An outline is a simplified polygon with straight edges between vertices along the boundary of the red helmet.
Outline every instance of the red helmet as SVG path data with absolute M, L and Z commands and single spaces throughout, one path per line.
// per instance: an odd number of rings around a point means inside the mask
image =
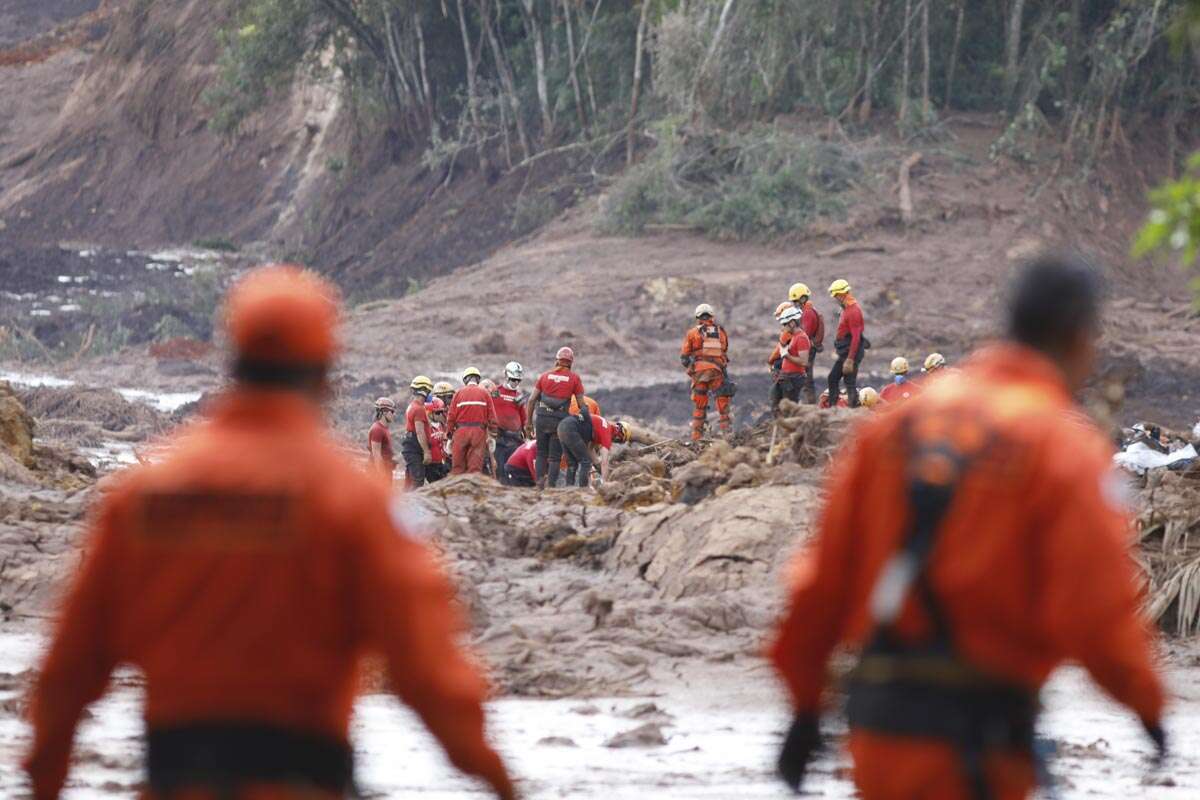
M 431 413 L 440 413 L 446 411 L 446 404 L 441 399 L 434 397 L 427 404 L 427 411 Z
M 574 353 L 571 347 L 564 346 L 559 349 L 556 354 L 556 360 L 568 363 L 573 363 L 574 359 Z

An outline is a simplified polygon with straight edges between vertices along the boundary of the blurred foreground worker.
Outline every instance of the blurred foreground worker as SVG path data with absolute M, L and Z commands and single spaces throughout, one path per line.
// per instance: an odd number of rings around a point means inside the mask
M 730 404 L 737 387 L 727 376 L 728 354 L 728 338 L 725 329 L 716 323 L 714 311 L 708 303 L 701 303 L 695 310 L 694 315 L 697 324 L 689 330 L 684 339 L 680 353 L 681 362 L 692 381 L 692 395 L 694 406 L 691 435 L 693 441 L 701 440 L 704 433 L 710 394 L 714 397 L 719 416 L 719 424 L 722 435 L 728 435 L 731 428 Z
M 539 488 L 554 487 L 558 479 L 562 449 L 557 433 L 559 423 L 568 415 L 568 409 L 573 399 L 577 403 L 581 416 L 590 417 L 591 411 L 585 401 L 584 388 L 581 378 L 573 371 L 574 353 L 570 347 L 563 346 L 557 351 L 554 368 L 539 377 L 527 403 L 526 411 L 527 425 L 527 438 L 533 438 L 535 432 L 537 441 L 536 474 Z M 528 420 L 534 422 L 530 428 Z
M 451 440 L 451 474 L 461 474 L 467 472 L 482 473 L 484 461 L 488 456 L 488 432 L 496 427 L 496 417 L 491 395 L 481 384 L 482 376 L 477 368 L 467 367 L 462 378 L 464 386 L 456 392 L 450 407 L 447 424 L 447 434 Z
M 558 436 L 568 460 L 566 475 L 566 486 L 588 487 L 593 464 L 599 462 L 602 480 L 607 480 L 610 451 L 613 443 L 625 443 L 628 439 L 628 429 L 619 421 L 610 422 L 601 416 L 594 414 L 587 418 L 581 416 L 570 416 L 561 421 L 558 428 Z
M 391 485 L 395 464 L 394 454 L 389 426 L 394 421 L 396 413 L 396 403 L 389 397 L 381 397 L 375 401 L 375 420 L 368 433 L 369 465 L 372 471 L 384 477 L 387 484 Z
M 829 286 L 829 294 L 842 308 L 834 344 L 837 358 L 828 376 L 827 388 L 831 396 L 838 392 L 844 380 L 849 407 L 857 407 L 860 403 L 857 387 L 857 377 L 859 366 L 870 344 L 864 334 L 865 325 L 861 307 L 851 293 L 851 286 L 845 279 L 837 279 Z
M 431 429 L 427 404 L 434 385 L 428 376 L 418 375 L 412 379 L 410 386 L 412 399 L 405 413 L 405 435 L 402 441 L 401 450 L 405 463 L 405 487 L 409 489 L 418 488 L 426 483 L 426 467 L 434 462 L 430 443 Z
M 530 440 L 518 447 L 505 463 L 505 471 L 508 485 L 518 487 L 534 487 L 537 482 L 536 464 L 537 450 L 537 444 L 535 440 Z
M 781 350 L 781 370 L 777 380 L 781 387 L 780 394 L 793 402 L 799 402 L 802 393 L 809 384 L 808 377 L 808 365 L 810 361 L 812 345 L 810 339 L 801 326 L 803 311 L 794 307 L 784 312 L 780 319 L 781 325 L 788 336 L 788 343 Z
M 430 447 L 432 459 L 431 464 L 425 465 L 426 479 L 430 484 L 442 479 L 449 475 L 450 467 L 448 463 L 446 425 L 447 406 L 438 398 L 433 396 L 429 401 L 426 408 L 430 419 Z
M 810 345 L 803 382 L 803 395 L 805 403 L 812 405 L 817 403 L 813 371 L 816 356 L 823 348 L 823 339 L 825 334 L 824 319 L 811 301 L 811 291 L 805 283 L 796 283 L 789 288 L 789 300 L 793 303 L 794 307 L 802 312 L 800 327 L 808 338 Z
M 890 370 L 893 376 L 893 382 L 884 387 L 880 392 L 880 399 L 886 403 L 895 403 L 911 398 L 916 391 L 916 385 L 908 379 L 909 365 L 908 360 L 901 356 L 896 356 L 890 364 Z
M 1046 257 L 1025 268 L 1011 297 L 1007 341 L 982 350 L 960 371 L 930 384 L 918 397 L 862 423 L 833 466 L 815 547 L 807 556 L 770 656 L 790 692 L 796 716 L 778 764 L 785 781 L 796 789 L 819 742 L 818 707 L 830 654 L 839 643 L 861 650 L 848 684 L 849 745 L 858 790 L 865 800 L 912 798 L 1025 798 L 1035 783 L 1033 738 L 1040 688 L 1054 669 L 1068 659 L 1081 663 L 1108 693 L 1135 712 L 1163 756 L 1163 688 L 1152 666 L 1151 637 L 1141 618 L 1129 527 L 1110 459 L 1111 448 L 1094 426 L 1062 424 L 1075 408 L 1071 395 L 1085 383 L 1095 363 L 1101 287 L 1090 267 L 1070 259 Z
M 526 424 L 525 407 L 527 396 L 520 388 L 523 377 L 523 368 L 520 363 L 513 361 L 505 365 L 505 383 L 498 387 L 494 403 L 497 421 L 497 433 L 495 455 L 499 468 L 497 476 L 501 483 L 508 483 L 505 467 L 509 458 L 523 442 Z
M 125 471 L 97 509 L 81 569 L 73 582 L 32 696 L 33 747 L 25 763 L 36 800 L 58 798 L 66 776 L 74 732 L 85 707 L 103 694 L 111 672 L 121 663 L 137 667 L 145 677 L 146 799 L 323 800 L 355 796 L 348 728 L 362 656 L 378 653 L 386 661 L 393 691 L 419 715 L 459 769 L 485 779 L 501 799 L 515 796 L 504 766 L 484 737 L 485 682 L 454 641 L 463 624 L 452 604 L 452 589 L 427 548 L 395 523 L 385 488 L 343 456 L 321 417 L 320 400 L 327 392 L 327 372 L 334 354 L 337 307 L 333 289 L 316 276 L 288 266 L 253 270 L 230 291 L 225 319 L 235 352 L 232 388 L 212 406 L 211 417 L 182 431 L 163 462 Z

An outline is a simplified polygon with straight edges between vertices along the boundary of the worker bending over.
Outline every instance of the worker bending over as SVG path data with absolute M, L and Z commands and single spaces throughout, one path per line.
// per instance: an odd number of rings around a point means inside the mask
M 731 429 L 730 404 L 736 388 L 727 376 L 728 354 L 728 339 L 726 331 L 716 322 L 714 311 L 710 305 L 703 303 L 696 307 L 694 315 L 697 323 L 685 336 L 680 353 L 680 359 L 692 382 L 692 395 L 694 406 L 691 435 L 693 441 L 699 441 L 704 435 L 710 393 L 714 396 L 719 416 L 719 426 L 723 435 L 728 435 Z
M 1005 800 L 1028 797 L 1035 783 L 1033 740 L 1040 689 L 1054 669 L 1067 660 L 1079 662 L 1107 692 L 1137 715 L 1161 755 L 1165 751 L 1163 686 L 1153 667 L 1150 634 L 1141 617 L 1128 511 L 1123 506 L 1107 440 L 1093 425 L 1065 423 L 1078 413 L 1072 399 L 1094 369 L 1100 325 L 1100 280 L 1091 268 L 1070 258 L 1044 257 L 1023 270 L 1009 305 L 1007 341 L 977 352 L 961 370 L 932 382 L 919 395 L 885 413 L 866 418 L 833 462 L 815 544 L 806 556 L 770 655 L 789 691 L 795 716 L 778 764 L 785 781 L 796 789 L 821 738 L 817 718 L 830 655 L 840 644 L 861 651 L 848 683 L 849 746 L 856 784 L 863 800 L 990 798 Z
M 595 413 L 586 418 L 582 414 L 563 418 L 558 427 L 558 437 L 561 442 L 568 461 L 566 485 L 588 486 L 593 463 L 599 461 L 602 480 L 607 480 L 610 450 L 614 442 L 623 443 L 628 440 L 627 428 L 620 421 L 610 422 Z
M 557 434 L 559 424 L 568 414 L 568 409 L 573 399 L 577 403 L 580 415 L 590 418 L 591 413 L 585 399 L 582 380 L 572 369 L 574 358 L 573 349 L 563 346 L 556 352 L 555 367 L 539 377 L 527 403 L 525 419 L 534 421 L 533 429 L 527 426 L 526 433 L 528 439 L 536 435 L 537 446 L 536 473 L 539 488 L 554 487 L 557 483 L 562 455 L 562 446 Z
M 87 706 L 102 696 L 115 667 L 137 667 L 145 681 L 146 798 L 325 800 L 355 796 L 349 724 L 363 658 L 375 654 L 387 664 L 390 687 L 419 716 L 457 768 L 486 781 L 500 799 L 516 796 L 503 763 L 485 739 L 485 682 L 455 641 L 465 625 L 451 603 L 452 589 L 428 548 L 397 523 L 387 489 L 344 456 L 323 420 L 319 403 L 329 394 L 328 374 L 335 351 L 336 291 L 321 279 L 291 266 L 252 270 L 229 293 L 224 319 L 234 351 L 233 386 L 212 406 L 210 418 L 181 430 L 161 463 L 128 468 L 99 502 L 81 564 L 68 593 L 32 694 L 33 745 L 24 763 L 36 800 L 57 799 L 66 779 L 74 732 Z
M 508 485 L 516 487 L 527 487 L 531 488 L 537 485 L 536 461 L 537 457 L 537 443 L 534 439 L 524 443 L 516 449 L 506 462 L 505 469 Z
M 447 425 L 447 435 L 451 441 L 451 474 L 478 473 L 483 471 L 484 460 L 489 456 L 488 433 L 496 427 L 496 417 L 491 395 L 480 384 L 482 376 L 476 367 L 468 367 L 461 378 L 464 384 L 455 394 L 449 410 Z

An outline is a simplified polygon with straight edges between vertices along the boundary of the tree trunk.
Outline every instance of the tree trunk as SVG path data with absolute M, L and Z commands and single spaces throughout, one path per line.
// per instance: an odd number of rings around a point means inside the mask
M 575 102 L 578 122 L 581 132 L 587 132 L 587 121 L 585 113 L 583 96 L 578 75 L 578 61 L 575 48 L 572 18 L 570 7 L 571 0 L 562 0 L 562 5 L 568 51 L 569 67 L 569 77 Z
M 869 7 L 864 3 L 862 8 L 863 41 L 865 65 L 865 75 L 862 87 L 858 118 L 860 124 L 865 124 L 869 119 L 873 110 L 873 102 L 874 82 L 877 70 L 878 41 L 881 24 L 879 18 L 879 5 L 878 0 L 874 0 Z
M 930 25 L 929 0 L 922 0 L 922 57 L 923 63 L 922 86 L 922 121 L 926 124 L 931 118 L 930 79 L 931 67 L 929 29 Z
M 542 137 L 543 143 L 549 141 L 553 135 L 554 124 L 549 102 L 549 94 L 547 86 L 545 48 L 542 29 L 535 13 L 535 0 L 522 0 L 522 7 L 525 11 L 527 31 L 534 44 L 535 65 L 537 94 L 542 118 Z
M 650 0 L 642 0 L 642 7 L 640 13 L 635 43 L 635 56 L 629 119 L 627 127 L 626 146 L 626 165 L 632 164 L 634 152 L 635 136 L 635 129 L 642 78 L 643 52 Z
M 1068 106 L 1074 102 L 1078 86 L 1079 69 L 1081 61 L 1080 49 L 1082 42 L 1081 30 L 1082 20 L 1082 0 L 1071 0 L 1068 18 L 1068 35 L 1064 82 L 1064 98 Z
M 428 74 L 425 39 L 420 15 L 416 15 L 415 24 L 418 47 L 419 71 L 421 82 L 425 111 L 430 131 L 436 136 L 440 133 L 440 127 L 437 117 L 435 107 L 436 106 Z
M 944 107 L 950 108 L 953 102 L 953 86 L 963 32 L 966 0 L 957 0 L 957 14 L 951 51 L 947 68 L 946 87 L 943 102 Z
M 903 21 L 901 34 L 902 38 L 902 59 L 900 101 L 898 116 L 899 124 L 907 125 L 909 103 L 911 48 L 911 29 L 910 20 L 912 9 L 912 0 L 905 0 Z
M 689 104 L 694 114 L 695 104 L 695 98 L 712 59 L 719 49 L 720 43 L 727 24 L 734 0 L 725 0 L 719 17 L 717 26 L 703 60 L 695 75 L 691 92 L 689 98 Z
M 457 0 L 457 7 L 466 65 L 468 96 L 468 111 L 478 139 L 476 149 L 480 167 L 485 174 L 491 170 L 482 142 L 483 130 L 479 114 L 479 108 L 476 70 L 477 66 L 476 56 L 471 44 L 463 0 Z
M 1015 99 L 1019 75 L 1019 68 L 1021 37 L 1025 0 L 1012 0 L 1007 30 L 1005 54 L 1004 89 L 1005 99 L 1010 108 Z
M 525 127 L 518 94 L 516 90 L 514 77 L 505 53 L 496 33 L 490 14 L 484 11 L 481 0 L 481 21 L 505 94 L 505 100 L 511 111 L 517 132 L 518 141 L 523 152 L 523 160 L 533 155 Z

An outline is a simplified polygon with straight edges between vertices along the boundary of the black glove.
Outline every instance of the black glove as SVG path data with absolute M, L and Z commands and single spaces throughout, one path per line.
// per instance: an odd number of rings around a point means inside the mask
M 1165 759 L 1169 751 L 1166 734 L 1160 723 L 1153 723 L 1143 720 L 1142 723 L 1145 731 L 1148 736 L 1153 742 L 1156 748 L 1155 759 L 1156 763 L 1162 763 Z
M 797 714 L 784 740 L 777 767 L 780 776 L 793 792 L 798 792 L 811 757 L 821 747 L 821 737 L 819 729 L 818 718 L 815 714 Z
M 692 363 L 692 357 L 687 355 L 681 355 L 680 358 L 681 363 L 684 368 L 690 368 Z

